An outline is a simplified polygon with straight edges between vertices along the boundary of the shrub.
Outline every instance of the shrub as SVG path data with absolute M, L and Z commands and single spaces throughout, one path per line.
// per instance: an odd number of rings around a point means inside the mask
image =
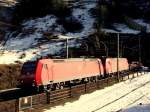
M 72 17 L 68 17 L 70 18 L 62 19 L 64 18 L 60 19 L 59 20 L 58 22 L 63 25 L 63 26 L 67 32 L 75 32 L 80 31 L 83 27 L 83 26 L 79 21 Z
M 56 16 L 60 17 L 67 16 L 71 14 L 71 12 L 70 8 L 68 8 L 67 4 L 61 0 L 21 0 L 23 1 L 19 1 L 21 2 L 16 6 L 13 20 L 14 23 L 18 23 L 19 21 L 19 24 L 22 20 L 35 17 L 42 17 L 47 15 L 48 14 L 54 14 Z

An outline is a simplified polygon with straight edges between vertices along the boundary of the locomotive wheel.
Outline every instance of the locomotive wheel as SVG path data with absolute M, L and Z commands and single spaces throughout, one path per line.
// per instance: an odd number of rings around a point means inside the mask
M 60 84 L 58 82 L 56 85 L 56 90 L 60 89 Z
M 50 84 L 48 85 L 47 86 L 47 90 L 50 91 L 51 91 L 52 87 L 52 85 Z
M 61 82 L 60 85 L 60 87 L 58 88 L 63 89 L 65 84 L 63 83 L 65 82 Z
M 65 82 L 61 82 L 60 84 L 59 82 L 59 89 L 63 89 L 65 84 L 63 83 Z
M 64 87 L 64 83 L 62 81 L 61 83 L 57 83 L 53 85 L 53 89 L 56 90 L 65 88 Z

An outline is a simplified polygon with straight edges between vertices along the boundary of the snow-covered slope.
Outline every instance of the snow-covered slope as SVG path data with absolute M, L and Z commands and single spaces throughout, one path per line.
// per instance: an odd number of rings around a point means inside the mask
M 115 33 L 128 34 L 138 34 L 141 32 L 136 30 L 135 30 L 128 27 L 127 25 L 118 23 L 114 23 L 113 25 L 116 30 L 112 29 L 103 28 L 102 31 L 106 32 L 107 33 Z
M 142 19 L 138 19 L 134 20 L 135 22 L 141 25 L 146 26 L 146 32 L 150 33 L 150 22 L 147 22 Z
M 104 28 L 101 30 L 107 33 L 115 33 L 130 34 L 139 34 L 140 32 L 140 31 L 129 28 L 126 24 L 115 23 L 114 22 L 113 27 L 117 30 Z M 150 33 L 150 22 L 146 22 L 142 19 L 134 19 L 136 20 L 132 20 L 139 24 L 143 26 L 146 26 L 146 32 L 149 33 Z
M 66 40 L 67 38 L 73 40 L 69 41 L 69 46 L 77 46 L 81 43 L 76 43 L 75 39 L 80 38 L 88 37 L 87 36 L 95 31 L 94 26 L 93 28 L 96 19 L 90 13 L 91 9 L 95 8 L 97 4 L 97 0 L 92 0 L 92 3 L 88 0 L 83 0 L 79 2 L 78 0 L 77 1 L 76 3 L 75 1 L 72 7 L 72 11 L 71 18 L 73 18 L 81 23 L 83 27 L 83 29 L 79 31 L 75 32 L 67 32 L 63 26 L 63 25 L 59 24 L 57 20 L 59 19 L 56 16 L 52 15 L 48 15 L 44 17 L 23 21 L 21 29 L 18 30 L 20 31 L 11 32 L 7 34 L 6 38 L 7 42 L 2 42 L 0 45 L 0 64 L 6 64 L 13 63 L 17 61 L 19 61 L 23 62 L 29 60 L 34 60 L 42 56 L 51 55 L 56 54 L 65 49 L 65 42 L 52 42 L 45 38 L 45 34 L 49 36 L 50 37 L 55 37 L 60 38 Z M 123 24 L 113 23 L 114 29 L 102 29 L 102 31 L 110 33 L 122 33 L 137 34 L 141 32 L 129 28 L 127 25 Z M 147 26 L 147 31 L 150 32 L 150 24 L 146 23 L 140 19 L 141 20 L 134 20 L 136 21 L 140 24 Z
M 78 2 L 73 5 L 72 17 L 78 20 L 83 25 L 83 29 L 81 31 L 73 33 L 69 32 L 68 32 L 64 34 L 65 30 L 62 25 L 58 24 L 57 21 L 57 17 L 56 17 L 53 15 L 48 15 L 42 18 L 36 18 L 38 19 L 24 21 L 22 24 L 22 29 L 20 29 L 20 31 L 16 36 L 16 32 L 11 33 L 7 35 L 6 39 L 8 39 L 5 45 L 0 45 L 0 63 L 6 63 L 4 64 L 14 63 L 15 61 L 19 61 L 23 62 L 28 60 L 32 60 L 38 58 L 42 56 L 46 56 L 48 54 L 54 54 L 59 52 L 65 47 L 63 42 L 59 42 L 55 43 L 48 41 L 47 42 L 45 38 L 43 34 L 45 33 L 49 33 L 54 36 L 60 38 L 76 38 L 85 37 L 87 36 L 94 31 L 93 26 L 95 19 L 91 16 L 90 11 L 93 7 L 94 9 L 96 5 L 96 1 L 91 3 L 85 2 Z M 75 42 L 69 42 L 72 43 L 71 46 L 76 45 Z M 42 40 L 45 40 L 44 42 L 40 41 Z M 24 55 L 24 57 L 21 56 Z

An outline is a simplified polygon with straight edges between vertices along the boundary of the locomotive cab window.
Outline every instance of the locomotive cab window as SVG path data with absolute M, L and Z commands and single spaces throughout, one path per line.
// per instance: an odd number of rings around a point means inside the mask
M 25 75 L 30 73 L 31 74 L 35 73 L 36 69 L 36 64 L 38 63 L 34 62 L 28 62 L 24 63 L 22 68 L 21 73 Z

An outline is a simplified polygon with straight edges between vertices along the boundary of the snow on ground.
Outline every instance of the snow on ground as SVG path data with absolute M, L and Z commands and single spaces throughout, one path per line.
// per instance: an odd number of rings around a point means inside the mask
M 83 29 L 81 32 L 73 33 L 68 33 L 65 35 L 77 38 L 78 37 L 85 37 L 93 32 L 94 32 L 93 25 L 95 21 L 95 19 L 88 13 L 90 13 L 90 9 L 95 8 L 96 6 L 96 0 L 94 4 L 94 2 L 90 3 L 84 1 L 83 3 L 82 0 L 80 4 L 80 2 L 77 4 L 75 5 L 81 5 L 81 4 L 83 5 L 82 8 L 78 7 L 79 8 L 74 8 L 73 11 L 72 16 L 74 17 L 81 22 L 84 28 Z
M 41 45 L 37 47 L 33 48 L 29 48 L 28 50 L 20 50 L 20 51 L 18 50 L 4 51 L 3 55 L 0 54 L 0 64 L 7 64 L 14 63 L 20 61 L 20 62 L 24 62 L 32 60 L 33 61 L 41 57 L 42 56 L 47 56 L 47 54 L 55 54 L 56 52 L 60 52 L 61 50 L 64 46 L 62 42 L 58 42 L 58 43 L 53 44 L 55 43 L 49 44 L 51 43 Z M 26 55 L 22 58 L 21 57 L 22 55 Z
M 54 35 L 56 36 L 63 39 L 70 38 L 74 38 L 85 37 L 89 35 L 90 33 L 94 31 L 93 27 L 94 21 L 95 19 L 91 16 L 90 11 L 90 10 L 96 6 L 96 2 L 90 3 L 86 2 L 75 4 L 78 6 L 73 6 L 73 8 L 72 17 L 73 17 L 79 21 L 80 21 L 83 26 L 83 30 L 75 33 L 68 33 L 64 34 L 65 30 L 61 24 L 60 26 L 57 22 L 57 17 L 56 17 L 53 15 L 48 15 L 44 17 L 31 20 L 24 21 L 22 24 L 22 28 L 18 34 L 17 35 L 15 34 L 16 32 L 11 33 L 5 38 L 9 38 L 8 39 L 5 45 L 0 45 L 0 64 L 6 63 L 4 64 L 14 63 L 15 61 L 19 61 L 23 62 L 28 60 L 32 60 L 40 57 L 41 56 L 49 54 L 55 54 L 60 52 L 65 46 L 64 47 L 65 44 L 61 42 L 54 43 L 52 42 L 45 42 L 41 43 L 40 40 L 45 38 L 43 34 L 44 33 L 52 33 L 53 37 Z M 79 45 L 77 43 L 71 41 L 69 46 Z M 18 58 L 23 54 L 25 54 L 25 58 L 24 56 L 23 59 Z M 82 7 L 77 5 L 81 5 L 82 3 Z M 11 60 L 10 58 L 11 56 Z
M 102 31 L 106 32 L 107 33 L 117 33 L 132 34 L 139 34 L 140 32 L 140 31 L 129 28 L 127 25 L 118 23 L 114 23 L 113 25 L 116 30 L 112 29 L 103 28 Z M 149 33 L 150 33 L 150 22 L 146 22 L 142 19 L 137 19 L 133 21 L 135 21 L 135 22 L 141 25 L 146 26 L 146 32 Z
M 33 31 L 41 33 L 48 31 L 59 32 L 60 33 L 64 30 L 61 25 L 58 25 L 56 21 L 57 19 L 58 18 L 53 15 L 47 15 L 47 16 L 40 18 L 35 19 L 26 21 L 24 21 L 22 25 L 23 27 L 23 31 L 26 30 L 27 30 L 27 31 L 31 29 L 31 31 Z
M 134 30 L 128 27 L 127 25 L 123 24 L 116 23 L 113 25 L 119 32 L 124 33 L 132 34 L 136 34 L 140 33 L 140 31 Z
M 10 7 L 14 6 L 18 3 L 17 0 L 0 0 L 0 4 L 1 6 Z
M 137 78 L 128 80 L 127 81 L 116 84 L 110 87 L 108 87 L 102 90 L 98 90 L 90 94 L 86 94 L 81 96 L 80 97 L 77 101 L 72 102 L 68 102 L 63 105 L 56 106 L 54 107 L 50 107 L 49 109 L 45 109 L 44 112 L 114 112 L 118 111 L 123 112 L 149 112 L 150 110 L 150 90 L 149 92 L 150 84 L 150 73 L 149 73 L 147 74 L 146 74 Z
M 142 19 L 138 19 L 134 20 L 134 21 L 141 25 L 146 26 L 147 30 L 146 28 L 146 32 L 150 33 L 150 22 L 146 22 Z
M 114 23 L 113 25 L 116 30 L 112 29 L 103 28 L 102 31 L 106 32 L 107 33 L 116 33 L 129 34 L 137 34 L 141 32 L 139 31 L 135 30 L 128 27 L 127 25 L 118 23 Z
M 120 33 L 117 31 L 112 29 L 102 28 L 102 31 L 106 33 Z

